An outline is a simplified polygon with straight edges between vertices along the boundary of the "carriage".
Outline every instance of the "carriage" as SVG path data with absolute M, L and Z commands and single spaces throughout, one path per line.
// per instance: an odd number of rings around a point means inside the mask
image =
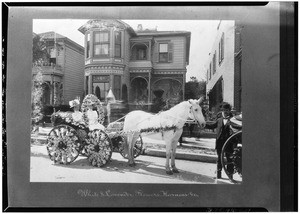
M 125 149 L 125 137 L 123 131 L 122 133 L 124 123 L 121 118 L 120 120 L 110 123 L 108 125 L 104 130 L 100 129 L 89 130 L 86 113 L 87 111 L 87 103 L 92 103 L 99 115 L 98 120 L 99 124 L 103 124 L 105 119 L 105 110 L 100 101 L 95 95 L 90 94 L 85 97 L 81 106 L 81 111 L 83 114 L 83 120 L 79 121 L 75 121 L 72 116 L 72 112 L 56 112 L 52 114 L 51 118 L 54 128 L 49 132 L 47 140 L 47 149 L 49 157 L 54 163 L 63 164 L 69 164 L 76 160 L 76 158 L 80 155 L 87 157 L 89 162 L 96 167 L 102 167 L 110 162 L 113 152 L 119 152 L 124 158 L 128 158 Z M 134 157 L 138 157 L 143 151 L 143 141 L 141 136 L 139 136 L 134 145 Z
M 231 134 L 224 144 L 221 153 L 221 160 L 222 166 L 226 174 L 232 182 L 236 181 L 238 177 L 242 177 L 242 115 L 238 115 L 230 119 L 230 124 Z M 233 176 L 229 171 L 228 166 L 232 166 L 233 164 Z

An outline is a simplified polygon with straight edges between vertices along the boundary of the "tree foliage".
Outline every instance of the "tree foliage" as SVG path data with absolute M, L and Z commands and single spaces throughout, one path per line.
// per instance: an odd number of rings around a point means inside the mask
M 43 80 L 42 69 L 41 64 L 42 66 L 44 62 L 48 60 L 50 56 L 46 48 L 46 42 L 39 37 L 41 36 L 35 35 L 33 37 L 33 46 L 32 50 L 33 52 L 32 61 L 33 65 L 37 71 L 38 72 L 34 75 L 33 75 L 31 96 L 32 114 L 33 126 L 36 126 L 39 120 L 40 121 L 41 120 L 43 115 L 42 112 L 43 105 L 42 101 L 43 93 L 43 85 L 44 81 Z
M 186 100 L 191 99 L 198 99 L 202 96 L 205 96 L 206 94 L 206 81 L 202 80 L 199 81 L 196 77 L 192 76 L 191 78 L 190 76 L 190 81 L 188 81 L 185 85 L 185 98 Z
M 46 46 L 46 42 L 38 35 L 34 35 L 33 38 L 33 50 L 32 48 L 33 53 L 33 57 L 32 59 L 33 65 L 40 65 L 44 62 L 48 61 L 48 60 L 50 57 L 50 55 L 47 50 Z

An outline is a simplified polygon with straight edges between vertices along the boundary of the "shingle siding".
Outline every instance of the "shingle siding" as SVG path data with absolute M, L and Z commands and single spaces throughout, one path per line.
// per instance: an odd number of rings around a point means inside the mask
M 65 61 L 64 72 L 65 76 L 64 81 L 64 97 L 65 103 L 79 96 L 83 99 L 82 97 L 84 88 L 84 58 L 83 53 L 84 52 L 80 53 L 74 50 L 68 46 L 66 46 L 65 49 Z

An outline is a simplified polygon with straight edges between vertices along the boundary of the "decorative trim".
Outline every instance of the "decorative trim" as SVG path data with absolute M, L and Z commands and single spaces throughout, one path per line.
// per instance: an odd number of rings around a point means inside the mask
M 88 67 L 85 69 L 86 71 L 89 70 L 96 70 L 94 69 L 99 70 L 118 70 L 123 71 L 123 67 L 122 66 L 112 65 L 114 66 L 108 65 L 104 65 L 100 66 L 92 66 Z
M 91 61 L 95 62 L 94 61 L 100 62 L 99 61 L 103 62 L 107 62 L 111 61 L 107 58 L 103 58 L 105 59 L 94 59 Z
M 185 74 L 185 71 L 154 71 L 154 74 Z
M 87 70 L 89 71 L 85 71 L 85 76 L 89 76 L 91 74 L 96 74 L 94 73 L 99 74 L 118 74 L 123 75 L 123 71 L 111 70 Z
M 91 74 L 96 74 L 94 73 L 103 74 L 120 74 L 122 75 L 124 71 L 123 68 L 124 67 L 116 66 L 92 66 L 85 69 L 85 76 L 89 76 Z
M 131 71 L 131 68 L 129 72 L 132 73 L 150 73 L 151 71 L 151 69 L 132 69 Z

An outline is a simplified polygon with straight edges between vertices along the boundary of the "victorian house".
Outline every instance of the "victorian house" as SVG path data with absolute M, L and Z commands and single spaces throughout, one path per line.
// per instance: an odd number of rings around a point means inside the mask
M 41 69 L 43 77 L 44 84 L 43 103 L 46 105 L 53 105 L 68 104 L 69 101 L 72 100 L 78 96 L 82 97 L 84 94 L 83 90 L 84 86 L 84 48 L 78 44 L 64 36 L 52 31 L 38 34 L 46 43 L 46 47 L 50 56 L 48 60 L 41 65 Z M 33 75 L 37 74 L 37 67 L 33 67 Z
M 206 64 L 207 80 L 206 91 L 209 102 L 209 109 L 215 112 L 219 110 L 219 105 L 223 102 L 227 102 L 238 112 L 242 112 L 241 99 L 242 88 L 241 85 L 241 72 L 242 54 L 241 31 L 242 27 L 234 21 L 220 21 L 217 30 L 217 34 L 216 39 L 209 54 L 209 59 Z
M 119 20 L 91 20 L 77 30 L 85 35 L 84 70 L 84 86 L 85 94 L 91 93 L 96 95 L 101 101 L 105 101 L 109 90 L 111 88 L 117 100 L 122 100 L 126 101 L 133 106 L 139 103 L 149 104 L 158 99 L 168 101 L 171 105 L 179 102 L 184 99 L 184 86 L 186 75 L 186 67 L 189 62 L 190 39 L 191 33 L 184 31 L 159 31 L 156 29 L 144 29 L 140 24 L 136 30 L 124 22 Z

